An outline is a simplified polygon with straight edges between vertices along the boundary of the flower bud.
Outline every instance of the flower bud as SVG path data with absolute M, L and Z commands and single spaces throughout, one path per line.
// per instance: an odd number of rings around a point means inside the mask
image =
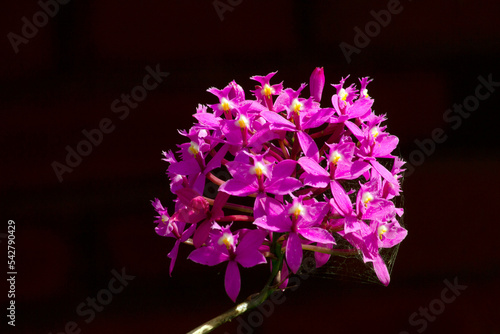
M 197 196 L 192 199 L 191 200 L 189 206 L 193 211 L 207 213 L 209 210 L 209 205 L 206 199 L 202 196 Z
M 319 67 L 317 67 L 312 73 L 310 79 L 310 93 L 314 100 L 319 103 L 321 99 L 322 94 L 325 82 L 324 69 Z
M 229 86 L 231 86 L 231 88 L 228 94 L 229 99 L 233 99 L 238 102 L 244 101 L 245 99 L 245 94 L 243 88 L 239 85 L 233 80 L 233 81 L 229 83 Z

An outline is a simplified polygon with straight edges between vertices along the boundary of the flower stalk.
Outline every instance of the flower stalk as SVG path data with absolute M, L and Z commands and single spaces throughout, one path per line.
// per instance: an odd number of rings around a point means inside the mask
M 190 334 L 203 334 L 212 332 L 215 329 L 225 323 L 229 322 L 235 318 L 244 314 L 254 309 L 260 305 L 277 289 L 273 287 L 266 286 L 264 289 L 255 295 L 250 296 L 247 301 L 242 302 L 223 313 L 217 316 L 192 330 L 187 333 Z

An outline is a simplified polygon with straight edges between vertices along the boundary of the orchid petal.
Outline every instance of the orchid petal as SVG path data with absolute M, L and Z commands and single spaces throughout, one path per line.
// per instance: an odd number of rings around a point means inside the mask
M 383 283 L 386 287 L 390 282 L 390 275 L 388 271 L 387 267 L 380 255 L 376 257 L 376 258 L 373 262 L 373 266 L 376 274 L 382 284 Z
M 396 189 L 399 189 L 399 184 L 394 175 L 390 172 L 376 160 L 370 160 L 370 162 L 374 169 L 385 179 L 389 182 L 396 186 Z
M 223 184 L 219 187 L 219 190 L 231 195 L 243 197 L 256 193 L 258 189 L 254 183 L 250 184 L 247 183 L 239 180 L 234 179 L 230 179 Z
M 354 104 L 348 109 L 349 117 L 350 118 L 357 118 L 362 116 L 366 114 L 370 109 L 373 104 L 373 99 L 362 99 L 354 102 Z
M 351 214 L 352 210 L 352 204 L 347 194 L 341 185 L 336 180 L 332 180 L 330 183 L 332 194 L 336 204 L 337 205 L 340 212 L 345 216 L 347 216 Z
M 271 129 L 277 130 L 296 131 L 296 127 L 295 124 L 294 124 L 275 112 L 269 111 L 263 111 L 260 115 L 270 123 Z
M 201 170 L 199 164 L 194 160 L 196 159 L 190 159 L 171 164 L 167 169 L 168 173 L 171 173 L 181 175 L 191 175 L 199 173 Z
M 295 169 L 297 162 L 293 160 L 289 159 L 288 159 L 280 161 L 278 164 L 275 165 L 273 169 L 272 176 L 273 179 L 278 178 L 287 177 L 291 175 Z
M 319 159 L 319 151 L 316 144 L 312 138 L 306 133 L 303 131 L 298 131 L 297 134 L 300 146 L 306 156 L 311 158 L 318 163 Z
M 235 302 L 240 290 L 241 285 L 241 281 L 239 269 L 237 263 L 234 261 L 229 261 L 227 267 L 225 275 L 225 286 L 226 292 L 233 302 Z
M 229 258 L 228 254 L 219 252 L 214 249 L 215 248 L 209 247 L 201 247 L 192 251 L 188 257 L 188 258 L 194 262 L 210 266 L 213 266 L 228 260 Z
M 297 233 L 291 232 L 288 236 L 286 247 L 286 258 L 288 265 L 293 273 L 296 273 L 299 269 L 301 265 L 303 253 L 302 248 L 302 244 L 299 237 Z
M 176 240 L 174 246 L 167 256 L 171 259 L 170 265 L 169 268 L 169 275 L 172 276 L 172 272 L 174 267 L 178 252 L 180 243 L 180 240 Z
M 286 195 L 302 187 L 302 183 L 301 181 L 291 177 L 287 177 L 285 178 L 279 179 L 265 184 L 266 192 L 279 195 Z
M 335 243 L 335 241 L 331 233 L 327 231 L 324 229 L 317 227 L 310 227 L 308 228 L 303 228 L 299 229 L 298 233 L 305 238 L 314 242 L 317 242 L 327 244 L 331 244 Z
M 358 140 L 362 140 L 364 135 L 360 128 L 353 123 L 349 121 L 345 121 L 345 123 L 344 123 L 346 126 Z
M 209 233 L 212 227 L 212 222 L 208 220 L 205 220 L 205 221 L 198 225 L 198 227 L 194 233 L 193 242 L 194 247 L 197 248 L 201 247 L 205 242 L 208 239 Z M 194 223 L 192 226 L 196 226 Z
M 298 161 L 298 162 L 303 169 L 308 173 L 313 175 L 324 176 L 328 177 L 329 179 L 329 174 L 324 168 L 320 166 L 318 162 L 311 158 L 307 157 L 301 157 Z
M 316 268 L 318 268 L 322 266 L 327 263 L 331 256 L 330 254 L 322 253 L 318 252 L 314 252 L 315 260 L 316 264 Z M 324 244 L 318 243 L 318 246 L 330 249 L 333 249 L 333 244 Z
M 264 239 L 267 234 L 267 232 L 263 230 L 252 230 L 247 233 L 240 242 L 237 247 L 236 252 L 236 261 L 244 267 L 251 267 L 263 263 L 267 262 L 263 254 L 259 252 L 258 248 L 261 246 Z

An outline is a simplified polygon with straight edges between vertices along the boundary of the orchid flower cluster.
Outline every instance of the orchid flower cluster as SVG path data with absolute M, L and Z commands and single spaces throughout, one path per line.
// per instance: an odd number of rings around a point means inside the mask
M 212 267 L 226 261 L 225 288 L 228 295 L 235 302 L 241 287 L 239 265 L 246 268 L 269 262 L 274 282 L 280 289 L 286 288 L 289 275 L 299 272 L 306 249 L 314 251 L 317 268 L 324 265 L 333 254 L 358 254 L 365 263 L 371 263 L 378 278 L 385 286 L 390 282 L 389 271 L 378 249 L 394 247 L 406 237 L 407 231 L 398 223 L 404 209 L 396 207 L 396 198 L 401 195 L 402 160 L 392 154 L 398 143 L 398 138 L 386 132 L 385 115 L 376 115 L 372 110 L 373 101 L 366 87 L 371 80 L 362 77 L 359 90 L 352 84 L 345 88 L 346 77 L 333 86 L 336 93 L 331 97 L 332 107 L 320 107 L 325 81 L 323 68 L 316 68 L 309 79 L 310 97 L 304 97 L 305 83 L 296 90 L 283 87 L 283 83 L 271 83 L 276 72 L 263 76 L 250 77 L 258 83 L 251 99 L 246 99 L 244 89 L 233 80 L 224 89 L 211 88 L 207 90 L 219 100 L 216 104 L 198 106 L 194 115 L 196 122 L 188 131 L 179 131 L 187 140 L 178 146 L 177 156 L 171 151 L 163 152 L 164 160 L 170 164 L 167 171 L 170 181 L 170 191 L 176 195 L 174 214 L 170 214 L 157 198 L 152 203 L 157 213 L 157 234 L 175 239 L 175 244 L 169 254 L 171 275 L 181 242 L 194 247 L 187 259 Z M 339 237 L 344 239 L 353 247 L 346 249 L 335 249 Z M 221 179 L 221 169 L 228 176 Z M 210 193 L 208 185 L 217 190 Z

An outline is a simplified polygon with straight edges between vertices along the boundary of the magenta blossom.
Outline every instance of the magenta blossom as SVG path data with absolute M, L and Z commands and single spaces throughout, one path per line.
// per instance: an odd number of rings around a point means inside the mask
M 311 200 L 304 201 L 302 197 L 298 197 L 285 207 L 276 202 L 268 207 L 273 209 L 268 210 L 267 215 L 256 220 L 254 224 L 262 228 L 273 232 L 288 233 L 286 245 L 286 257 L 288 265 L 293 273 L 296 273 L 300 267 L 302 260 L 302 244 L 301 237 L 307 240 L 324 244 L 331 244 L 335 243 L 333 236 L 327 231 L 319 226 L 328 210 L 326 203 L 318 202 Z M 273 198 L 268 198 L 267 201 L 272 202 Z
M 316 267 L 331 265 L 329 260 L 333 255 L 360 257 L 368 271 L 386 285 L 390 280 L 386 259 L 387 250 L 380 252 L 382 248 L 396 249 L 408 233 L 400 223 L 404 210 L 399 204 L 405 162 L 394 153 L 399 141 L 397 137 L 389 133 L 386 124 L 387 116 L 373 111 L 374 99 L 368 92 L 368 85 L 372 80 L 366 77 L 359 79 L 358 85 L 348 83 L 349 75 L 333 85 L 333 95 L 324 98 L 325 70 L 318 67 L 311 73 L 308 84 L 302 83 L 294 90 L 276 80 L 276 72 L 250 78 L 256 82 L 256 88 L 246 95 L 244 89 L 234 81 L 222 88 L 208 88 L 212 101 L 193 107 L 194 124 L 190 129 L 178 131 L 185 140 L 174 151 L 163 152 L 163 160 L 169 164 L 167 172 L 173 197 L 171 215 L 158 199 L 154 200 L 156 232 L 172 241 L 173 246 L 168 254 L 171 274 L 181 243 L 193 249 L 188 258 L 195 262 L 211 266 L 226 262 L 225 287 L 228 296 L 235 302 L 241 288 L 240 265 L 246 268 L 267 262 L 271 276 L 262 293 L 286 288 L 291 277 L 300 272 L 306 257 L 313 251 Z
M 270 79 L 278 72 L 272 72 L 265 76 L 252 76 L 251 79 L 259 82 L 261 86 L 256 86 L 256 90 L 252 91 L 260 102 L 262 102 L 269 110 L 273 110 L 273 105 L 272 96 L 280 94 L 283 87 L 282 83 L 278 84 L 270 85 Z
M 253 164 L 238 161 L 228 162 L 227 167 L 233 178 L 222 185 L 219 190 L 235 196 L 246 196 L 265 192 L 277 195 L 284 195 L 289 194 L 295 190 L 299 189 L 302 185 L 300 181 L 294 178 L 290 177 L 296 165 L 295 161 L 287 159 L 279 162 L 275 164 L 266 162 L 262 155 L 252 156 Z
M 234 302 L 239 294 L 241 284 L 238 263 L 246 268 L 254 266 L 258 264 L 266 263 L 266 259 L 258 249 L 262 244 L 267 233 L 262 230 L 240 230 L 235 236 L 229 229 L 229 227 L 224 227 L 214 224 L 214 230 L 211 236 L 211 241 L 208 246 L 196 249 L 190 254 L 188 258 L 195 262 L 206 265 L 213 266 L 223 262 L 228 261 L 225 277 L 225 287 L 228 295 Z
M 191 225 L 188 229 L 184 230 L 186 225 L 184 222 L 172 221 L 169 216 L 167 210 L 162 206 L 161 202 L 156 198 L 152 203 L 155 209 L 160 215 L 157 221 L 158 225 L 155 229 L 158 235 L 168 237 L 172 237 L 176 239 L 175 243 L 171 251 L 167 255 L 171 260 L 169 270 L 170 277 L 176 261 L 176 260 L 180 243 L 185 242 L 193 233 L 195 229 L 196 225 Z
M 338 232 L 358 249 L 362 252 L 364 262 L 372 262 L 376 275 L 383 284 L 387 286 L 390 281 L 389 273 L 387 267 L 379 253 L 379 248 L 390 248 L 400 243 L 407 236 L 407 231 L 399 225 L 399 224 L 396 220 L 386 223 L 379 221 L 374 221 L 368 226 L 365 224 L 359 224 L 360 228 L 357 231 L 348 233 Z

